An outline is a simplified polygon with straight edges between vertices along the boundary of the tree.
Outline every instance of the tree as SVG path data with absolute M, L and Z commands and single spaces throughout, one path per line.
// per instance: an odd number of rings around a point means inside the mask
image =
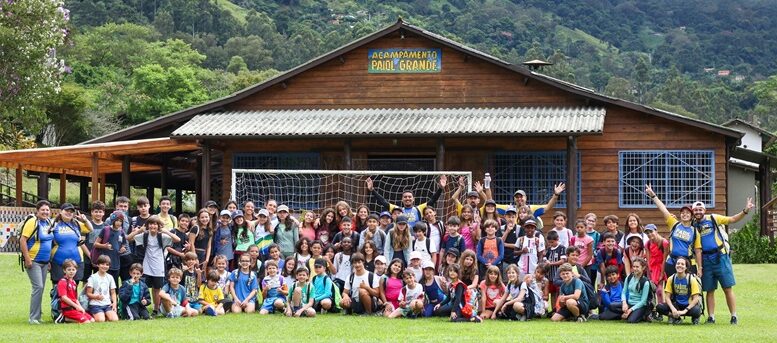
M 132 77 L 132 87 L 138 96 L 129 106 L 126 118 L 128 124 L 137 124 L 154 118 L 160 115 L 172 112 L 206 101 L 208 97 L 202 84 L 197 80 L 195 68 L 187 66 L 165 68 L 157 64 L 150 64 L 134 69 Z
M 606 95 L 629 100 L 633 100 L 633 88 L 630 82 L 624 78 L 616 77 L 611 77 L 608 81 L 604 91 Z
M 236 75 L 244 71 L 248 71 L 248 68 L 244 60 L 241 56 L 232 56 L 226 70 L 231 73 Z
M 57 58 L 57 49 L 63 45 L 68 34 L 66 24 L 69 19 L 69 12 L 61 1 L 3 1 L 0 5 L 0 120 L 0 145 L 11 147 L 17 146 L 18 132 L 23 129 L 29 134 L 41 128 L 45 117 L 43 108 L 46 97 L 60 91 L 60 78 L 67 70 L 64 60 Z

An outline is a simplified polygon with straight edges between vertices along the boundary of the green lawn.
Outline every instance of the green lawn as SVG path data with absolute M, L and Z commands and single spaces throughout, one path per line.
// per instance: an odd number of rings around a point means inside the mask
M 44 307 L 45 324 L 40 326 L 27 325 L 29 282 L 18 266 L 16 254 L 0 255 L 0 278 L 4 287 L 3 309 L 0 313 L 1 342 L 32 342 L 72 340 L 75 336 L 86 342 L 129 341 L 181 341 L 187 334 L 186 341 L 212 341 L 216 339 L 225 342 L 250 339 L 254 340 L 266 333 L 275 340 L 297 342 L 313 338 L 319 341 L 442 341 L 465 339 L 492 341 L 522 340 L 529 339 L 536 341 L 565 340 L 602 342 L 646 338 L 656 342 L 682 339 L 687 342 L 716 340 L 720 342 L 743 341 L 777 341 L 777 332 L 774 328 L 777 318 L 774 309 L 777 304 L 777 292 L 773 291 L 777 280 L 777 265 L 735 265 L 739 285 L 735 288 L 738 297 L 740 325 L 732 326 L 727 323 L 729 318 L 722 295 L 719 299 L 718 324 L 714 326 L 672 326 L 662 323 L 630 325 L 612 322 L 564 323 L 551 323 L 546 319 L 523 323 L 502 321 L 479 324 L 449 323 L 442 319 L 393 320 L 377 317 L 347 317 L 337 314 L 326 315 L 311 319 L 292 319 L 274 315 L 269 316 L 228 314 L 222 317 L 201 317 L 190 319 L 158 319 L 147 321 L 78 325 L 74 324 L 54 325 L 48 316 L 48 307 Z

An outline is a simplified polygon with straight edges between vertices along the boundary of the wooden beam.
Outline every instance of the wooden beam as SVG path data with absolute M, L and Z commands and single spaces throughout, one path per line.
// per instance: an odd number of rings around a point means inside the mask
M 129 197 L 130 195 L 129 190 L 130 192 L 130 175 L 131 171 L 130 156 L 124 156 L 122 165 L 121 184 L 121 193 L 120 195 Z
M 16 168 L 16 172 L 15 179 L 16 183 L 15 187 L 16 191 L 16 207 L 23 207 L 23 168 L 20 163 Z
M 195 173 L 195 198 L 196 196 L 195 203 L 195 211 L 199 210 L 199 209 L 204 207 L 203 205 L 208 200 L 203 200 L 202 191 L 202 181 L 203 177 L 202 172 L 203 169 L 202 156 L 197 156 L 197 161 L 198 167 Z
M 49 157 L 81 155 L 87 157 L 96 152 L 107 152 L 119 155 L 132 155 L 164 152 L 187 151 L 192 151 L 197 150 L 198 146 L 195 141 L 164 138 L 149 139 L 80 145 L 17 150 L 0 152 L 0 158 L 6 161 L 20 158 L 28 160 L 44 157 Z
M 43 199 L 48 199 L 49 197 L 49 174 L 44 172 L 45 173 L 39 173 L 37 184 L 37 194 L 38 198 Z
M 155 188 L 152 186 L 150 186 L 146 188 L 146 196 L 148 199 L 152 209 L 154 208 L 155 201 L 154 203 Z
M 211 164 L 211 151 L 209 145 L 205 145 L 201 148 L 202 152 L 202 166 L 201 177 L 202 175 L 201 186 L 202 201 L 200 204 L 201 207 L 205 207 L 205 203 L 211 198 L 210 192 L 211 188 L 211 174 L 210 170 Z
M 183 191 L 180 187 L 176 189 L 175 208 L 175 212 L 173 213 L 179 214 L 183 213 L 183 207 L 182 209 L 183 199 Z
M 107 179 L 106 178 L 106 173 L 105 175 L 104 173 L 100 175 L 100 187 L 99 194 L 100 192 L 99 200 L 105 203 L 106 199 L 106 183 Z
M 99 159 L 97 153 L 93 153 L 92 159 L 91 182 L 91 201 L 93 202 L 98 200 L 99 196 Z
M 567 181 L 566 185 L 567 205 L 567 216 L 572 223 L 577 217 L 577 200 L 578 196 L 577 192 L 577 188 L 579 181 L 577 177 L 578 157 L 577 141 L 575 136 L 569 136 L 567 139 Z
M 346 139 L 344 146 L 344 169 L 347 170 L 351 170 L 352 168 L 351 144 L 351 139 Z
M 168 195 L 167 183 L 168 169 L 167 164 L 163 163 L 160 170 L 160 187 L 162 196 Z
M 78 206 L 81 210 L 86 211 L 88 210 L 88 200 L 89 194 L 88 185 L 88 181 L 84 180 L 79 182 L 79 202 Z
M 66 202 L 67 194 L 67 175 L 65 171 L 63 170 L 60 174 L 59 200 L 60 204 L 64 203 Z
M 437 172 L 438 171 L 444 171 L 445 169 L 444 160 L 445 162 L 445 152 L 444 139 L 440 137 L 437 141 L 436 167 Z

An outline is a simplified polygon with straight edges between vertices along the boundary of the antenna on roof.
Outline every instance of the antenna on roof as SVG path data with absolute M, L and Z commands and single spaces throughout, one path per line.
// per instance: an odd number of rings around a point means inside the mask
M 534 71 L 538 70 L 541 70 L 543 67 L 553 65 L 553 63 L 536 59 L 524 62 L 521 64 Z
M 397 22 L 398 23 L 404 23 L 404 21 L 401 16 L 399 16 Z

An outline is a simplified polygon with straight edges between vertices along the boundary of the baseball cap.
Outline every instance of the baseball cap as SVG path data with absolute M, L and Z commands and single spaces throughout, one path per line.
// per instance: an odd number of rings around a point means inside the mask
M 279 207 L 278 205 L 277 212 L 281 212 L 284 211 L 289 212 L 289 207 L 285 205 L 280 205 Z
M 526 197 L 526 192 L 522 190 L 517 190 L 514 194 L 514 196 L 516 196 L 520 194 L 521 195 L 524 197 Z
M 643 239 L 641 234 L 629 234 L 626 238 L 626 242 L 630 244 L 633 239 L 637 239 L 642 243 L 644 243 Z
M 378 215 L 374 214 L 370 214 L 368 217 L 368 219 L 373 219 L 377 221 L 379 220 L 379 219 Z
M 466 196 L 467 198 L 472 197 L 479 197 L 479 196 L 478 192 L 474 191 L 469 191 Z
M 398 216 L 396 221 L 398 225 L 399 224 L 403 224 L 401 223 L 407 224 L 408 220 L 407 216 L 403 215 L 399 215 L 401 216 Z
M 266 209 L 262 209 L 258 211 L 257 216 L 262 216 L 269 217 L 269 211 Z
M 204 207 L 218 207 L 218 205 L 215 201 L 211 200 L 210 200 L 206 202 L 206 206 Z
M 62 211 L 69 210 L 75 210 L 75 207 L 70 203 L 63 203 L 60 207 L 60 208 Z
M 455 248 L 451 248 L 446 250 L 446 255 L 451 254 L 455 256 L 457 259 L 460 255 L 460 253 L 459 249 Z
M 244 217 L 244 214 L 242 210 L 236 210 L 236 211 L 232 213 L 232 219 L 234 219 L 238 217 Z
M 682 211 L 687 209 L 689 212 L 693 212 L 693 207 L 690 205 L 685 205 L 681 207 L 680 212 L 682 212 Z
M 693 202 L 692 208 L 699 208 L 706 209 L 704 202 L 698 201 L 694 203 Z
M 657 228 L 655 224 L 647 224 L 646 226 L 645 224 L 644 230 L 645 232 L 650 231 L 657 231 Z
M 426 269 L 429 268 L 434 269 L 435 267 L 433 262 L 429 260 L 424 260 L 422 264 L 422 269 Z
M 391 217 L 391 215 L 388 211 L 385 211 L 381 212 L 379 217 L 381 218 L 386 217 Z
M 496 202 L 492 199 L 488 199 L 487 201 L 486 199 L 485 205 L 491 205 L 496 206 Z
M 527 219 L 529 220 L 526 220 L 523 226 L 532 226 L 536 228 L 537 224 L 535 220 L 531 219 Z
M 421 253 L 418 251 L 413 251 L 410 253 L 410 257 L 409 260 L 417 259 L 421 259 L 422 257 Z
M 505 213 L 511 213 L 509 212 L 516 213 L 517 215 L 517 210 L 514 206 L 510 206 L 506 209 Z
M 376 262 L 380 262 L 384 264 L 387 264 L 386 257 L 382 255 L 378 255 L 374 260 Z
M 220 216 L 227 216 L 232 217 L 232 212 L 231 212 L 228 210 L 223 210 L 220 212 Z

